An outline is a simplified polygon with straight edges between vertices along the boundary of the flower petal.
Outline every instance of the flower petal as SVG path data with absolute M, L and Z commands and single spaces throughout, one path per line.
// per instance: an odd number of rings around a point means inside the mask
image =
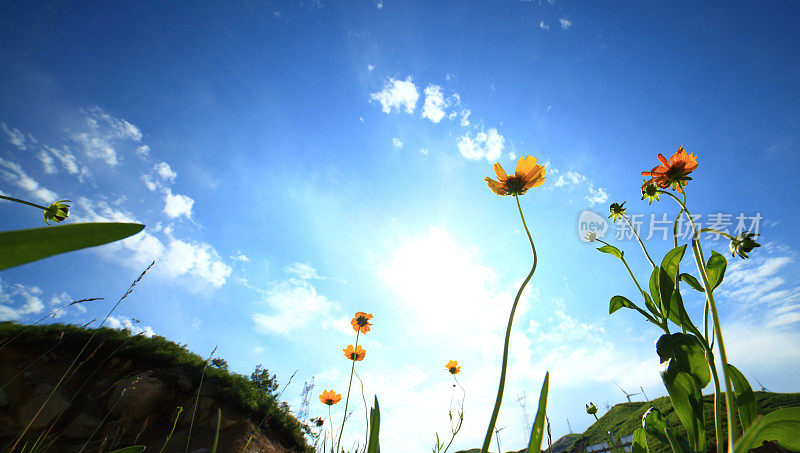
M 490 178 L 486 177 L 485 180 L 488 186 L 492 191 L 498 195 L 507 195 L 506 190 L 504 184 L 493 180 Z
M 501 182 L 505 182 L 508 178 L 507 174 L 499 162 L 498 162 L 494 164 L 494 170 L 496 174 L 499 181 Z

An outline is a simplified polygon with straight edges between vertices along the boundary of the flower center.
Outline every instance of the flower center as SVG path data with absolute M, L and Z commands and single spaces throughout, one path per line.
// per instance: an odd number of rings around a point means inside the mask
M 521 194 L 526 182 L 524 178 L 520 176 L 514 175 L 510 175 L 507 179 L 505 183 L 506 189 L 510 195 Z

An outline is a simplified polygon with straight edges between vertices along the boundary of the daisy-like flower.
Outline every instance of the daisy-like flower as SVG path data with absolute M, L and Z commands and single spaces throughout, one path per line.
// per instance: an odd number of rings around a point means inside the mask
M 650 204 L 654 201 L 658 201 L 659 199 L 658 187 L 654 183 L 650 182 L 645 184 L 642 188 L 642 200 L 648 199 L 648 204 Z
M 454 375 L 460 372 L 460 368 L 462 368 L 458 365 L 458 361 L 456 361 L 450 360 L 445 366 L 448 371 L 452 374 Z
M 63 221 L 68 217 L 69 213 L 69 205 L 65 203 L 70 203 L 70 200 L 59 200 L 51 204 L 44 210 L 43 215 L 44 220 L 49 226 L 49 222 L 52 221 L 57 223 Z
M 325 390 L 319 397 L 322 403 L 330 406 L 336 404 L 342 400 L 342 396 L 332 390 Z
M 358 311 L 354 316 L 354 317 L 351 321 L 352 326 L 355 331 L 359 331 L 365 335 L 370 330 L 370 326 L 372 325 L 369 321 L 374 315 Z
M 665 189 L 670 187 L 675 190 L 682 193 L 683 191 L 682 187 L 687 185 L 692 178 L 687 176 L 698 167 L 697 156 L 687 153 L 681 145 L 668 161 L 662 154 L 657 155 L 661 165 L 654 167 L 648 172 L 642 172 L 641 175 L 652 178 L 644 182 L 643 189 L 650 183 L 654 183 L 660 188 Z
M 508 176 L 498 161 L 494 166 L 494 170 L 498 179 L 497 181 L 487 177 L 485 179 L 488 187 L 495 193 L 502 196 L 511 195 L 523 195 L 528 189 L 540 186 L 544 183 L 546 171 L 545 166 L 536 164 L 537 159 L 532 156 L 522 156 L 518 159 L 515 174 Z
M 609 208 L 610 214 L 608 217 L 613 219 L 615 221 L 622 217 L 626 214 L 626 208 L 624 208 L 625 201 L 621 204 L 615 202 L 611 204 Z
M 348 345 L 348 347 L 343 350 L 345 357 L 351 360 L 356 361 L 360 361 L 365 358 L 366 350 L 359 345 L 354 348 L 353 345 Z

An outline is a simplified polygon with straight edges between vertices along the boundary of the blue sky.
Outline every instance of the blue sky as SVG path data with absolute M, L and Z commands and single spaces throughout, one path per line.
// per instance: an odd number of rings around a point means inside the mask
M 155 332 L 207 356 L 215 346 L 235 371 L 247 374 L 261 362 L 284 382 L 299 370 L 285 394 L 296 411 L 303 382 L 316 377 L 311 416 L 326 412 L 315 396 L 325 388 L 345 392 L 349 370 L 340 350 L 353 341 L 349 320 L 357 310 L 374 314 L 374 329 L 360 341 L 369 352 L 358 368 L 368 397 L 377 392 L 382 407 L 382 444 L 386 452 L 430 449 L 435 432 L 446 433 L 451 380 L 443 364 L 459 359 L 466 396 L 465 427 L 453 446 L 468 449 L 480 445 L 495 396 L 505 324 L 515 291 L 530 266 L 530 252 L 512 199 L 493 195 L 482 181 L 497 160 L 510 171 L 519 156 L 532 154 L 547 166 L 547 182 L 520 199 L 539 251 L 539 266 L 515 319 L 509 382 L 499 421 L 503 449 L 523 447 L 524 431 L 518 395 L 528 393 L 530 414 L 545 370 L 552 371 L 549 416 L 555 437 L 590 425 L 583 404 L 625 401 L 615 382 L 632 392 L 641 385 L 649 397 L 664 395 L 653 345 L 659 333 L 630 310 L 607 316 L 610 296 L 636 294 L 622 264 L 579 240 L 578 217 L 587 209 L 605 217 L 610 202 L 627 200 L 628 213 L 640 214 L 647 237 L 651 214 L 674 216 L 677 211 L 667 198 L 650 206 L 639 200 L 640 175 L 682 145 L 700 161 L 688 188 L 690 207 L 707 220 L 720 213 L 731 230 L 757 216 L 763 246 L 746 261 L 729 258 L 729 278 L 718 292 L 731 361 L 773 391 L 799 391 L 800 297 L 795 173 L 800 161 L 800 58 L 797 2 L 749 3 L 665 2 L 661 4 L 542 1 L 455 2 L 318 1 L 119 3 L 101 8 L 57 2 L 6 2 L 0 8 L 0 192 L 44 204 L 64 197 L 74 201 L 70 221 L 137 221 L 147 225 L 145 232 L 122 243 L 69 254 L 4 271 L 0 277 L 0 318 L 32 322 L 73 298 L 102 297 L 107 299 L 66 313 L 57 321 L 83 323 L 102 315 L 152 259 L 158 263 L 114 315 L 111 325 Z M 2 202 L 2 230 L 40 226 L 41 216 L 34 209 Z M 614 238 L 617 228 L 609 222 L 606 238 L 624 249 L 642 279 L 649 268 L 634 240 Z M 350 446 L 362 431 L 359 394 L 345 438 Z M 648 242 L 652 253 L 661 257 L 670 244 L 657 235 Z M 704 250 L 727 251 L 727 241 L 707 239 Z M 686 294 L 688 310 L 699 317 L 701 298 Z

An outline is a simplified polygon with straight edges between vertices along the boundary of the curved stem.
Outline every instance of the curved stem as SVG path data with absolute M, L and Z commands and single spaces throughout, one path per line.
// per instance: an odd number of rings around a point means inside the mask
M 502 366 L 498 391 L 493 411 L 481 451 L 481 453 L 488 453 L 491 440 L 496 423 L 503 396 L 507 368 L 510 337 L 514 315 L 523 290 L 532 277 L 537 267 L 537 255 L 534 243 L 524 218 L 520 203 L 517 195 L 514 195 L 520 216 L 526 233 L 532 248 L 533 258 L 532 268 L 520 287 L 516 295 L 510 314 L 506 330 Z
M 639 235 L 626 215 L 622 214 L 622 217 L 626 220 L 637 239 L 646 257 L 650 263 L 653 268 L 657 267 L 647 251 L 645 246 Z
M 331 427 L 332 439 L 335 434 L 334 428 L 334 425 L 331 412 L 331 405 L 329 405 L 329 420 Z M 332 447 L 333 449 L 333 444 Z M 324 447 L 323 448 L 324 450 Z
M 691 221 L 694 233 L 692 241 L 693 252 L 697 268 L 702 278 L 706 293 L 708 305 L 712 316 L 713 326 L 713 331 L 717 340 L 725 385 L 728 437 L 729 450 L 732 451 L 735 439 L 738 437 L 738 431 L 735 420 L 733 392 L 727 370 L 728 363 L 724 345 L 718 313 L 713 293 L 713 289 L 710 284 L 701 245 L 699 239 L 700 230 L 697 227 L 686 205 L 671 193 L 664 191 L 658 191 L 668 195 L 681 205 L 686 212 L 688 217 Z
M 344 410 L 343 421 L 341 426 L 340 433 L 337 440 L 336 446 L 336 450 L 338 453 L 341 439 L 343 433 L 343 429 L 347 418 L 347 412 L 352 381 L 356 361 L 352 359 L 352 363 L 350 379 L 348 384 L 348 388 L 345 406 Z M 354 348 L 357 349 L 360 332 L 360 328 L 357 332 L 357 336 Z
M 465 398 L 465 390 L 457 380 L 456 376 L 454 374 L 453 377 L 457 385 L 461 388 L 462 392 L 462 399 L 459 405 L 460 405 L 459 420 L 457 424 L 455 429 L 453 429 L 451 424 L 451 438 L 444 450 L 443 449 L 442 453 L 446 453 L 449 448 L 454 440 L 455 437 L 460 430 L 463 423 L 463 406 Z M 451 398 L 451 406 L 452 404 L 452 396 Z
M 604 426 L 599 420 L 599 419 L 596 414 L 593 414 L 593 415 L 597 422 L 599 427 L 604 431 L 611 442 L 611 445 L 615 451 L 619 451 L 619 447 L 617 447 L 616 443 L 613 438 L 613 437 L 610 436 L 609 431 L 606 430 Z
M 46 210 L 47 208 L 43 206 L 33 203 L 29 202 L 19 199 L 2 195 L 0 195 L 0 199 L 3 199 L 27 205 L 41 209 Z
M 720 398 L 721 396 L 720 385 L 715 363 L 714 362 L 713 355 L 710 350 L 707 353 L 707 359 L 710 366 L 715 387 L 714 402 L 714 409 L 715 427 L 722 427 L 722 415 L 720 409 Z M 722 453 L 724 442 L 723 435 L 720 429 L 715 429 L 716 443 L 716 453 Z

